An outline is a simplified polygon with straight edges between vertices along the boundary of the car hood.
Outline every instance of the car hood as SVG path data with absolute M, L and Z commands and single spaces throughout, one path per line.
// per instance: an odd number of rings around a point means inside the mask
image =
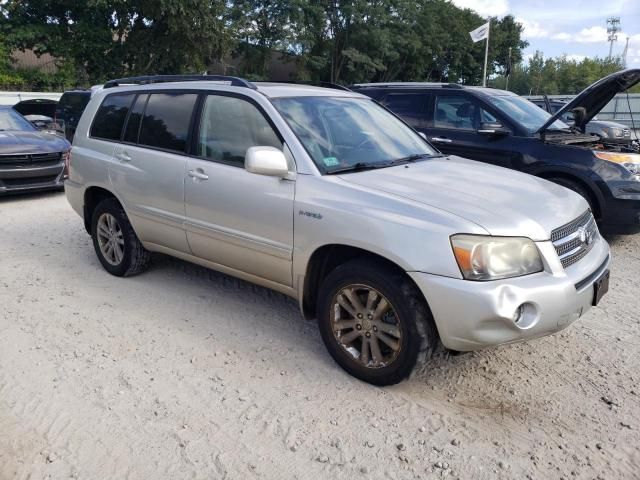
M 640 82 L 640 69 L 627 69 L 609 75 L 595 82 L 584 90 L 550 117 L 546 123 L 537 132 L 542 133 L 548 129 L 555 121 L 560 119 L 565 114 L 572 111 L 577 108 L 585 108 L 585 117 L 579 122 L 575 122 L 575 126 L 584 131 L 585 125 L 598 114 L 607 103 L 613 99 L 616 94 L 623 92 Z
M 0 155 L 50 153 L 64 151 L 70 148 L 69 142 L 57 135 L 50 133 L 35 131 L 0 131 Z
M 446 211 L 480 226 L 493 236 L 525 236 L 537 241 L 549 240 L 552 230 L 573 220 L 589 209 L 586 201 L 576 193 L 545 180 L 515 171 L 452 156 L 426 160 L 412 164 L 340 175 L 341 179 L 350 183 L 407 199 Z

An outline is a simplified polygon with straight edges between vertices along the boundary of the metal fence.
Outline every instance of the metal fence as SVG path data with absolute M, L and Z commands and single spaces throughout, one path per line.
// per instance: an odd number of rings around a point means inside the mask
M 636 130 L 636 134 L 640 134 L 640 94 L 629 94 L 623 93 L 617 95 L 598 113 L 597 118 L 600 120 L 608 120 L 617 122 Z M 566 101 L 570 100 L 575 96 L 569 95 L 548 95 L 549 99 L 563 100 Z M 542 96 L 529 96 L 530 99 L 542 98 Z

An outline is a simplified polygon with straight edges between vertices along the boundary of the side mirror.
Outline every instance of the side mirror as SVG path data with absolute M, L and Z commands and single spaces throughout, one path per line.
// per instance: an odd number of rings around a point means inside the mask
M 248 149 L 245 156 L 245 169 L 249 172 L 256 174 L 269 176 L 284 177 L 288 175 L 289 171 L 287 160 L 283 152 L 275 147 L 265 146 L 255 146 Z
M 427 140 L 427 137 L 425 133 L 423 132 L 418 132 L 419 135 L 425 140 Z
M 477 131 L 477 133 L 485 135 L 505 135 L 509 134 L 509 130 L 504 127 L 501 123 L 495 122 L 486 122 L 481 124 L 481 127 Z

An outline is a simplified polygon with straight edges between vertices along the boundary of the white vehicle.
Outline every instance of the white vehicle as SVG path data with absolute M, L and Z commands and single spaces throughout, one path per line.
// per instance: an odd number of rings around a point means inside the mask
M 160 77 L 113 80 L 92 97 L 77 127 L 65 187 L 70 205 L 83 217 L 100 262 L 110 274 L 124 276 L 140 273 L 149 264 L 151 251 L 165 253 L 277 290 L 298 299 L 305 318 L 317 318 L 324 343 L 337 363 L 354 376 L 377 385 L 395 384 L 408 376 L 441 343 L 451 350 L 466 351 L 543 336 L 565 328 L 595 305 L 608 288 L 609 249 L 582 197 L 553 183 L 521 173 L 442 154 L 397 117 L 367 97 L 350 91 L 301 85 L 247 82 L 233 77 Z

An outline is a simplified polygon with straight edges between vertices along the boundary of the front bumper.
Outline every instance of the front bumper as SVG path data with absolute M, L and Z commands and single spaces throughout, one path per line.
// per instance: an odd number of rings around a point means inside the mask
M 470 351 L 496 345 L 515 342 L 548 335 L 563 329 L 582 316 L 591 308 L 594 294 L 593 281 L 608 268 L 610 259 L 608 243 L 600 236 L 588 254 L 577 263 L 564 269 L 561 264 L 551 242 L 538 242 L 538 246 L 545 264 L 545 272 L 516 278 L 489 282 L 477 282 L 417 272 L 408 272 L 423 293 L 431 309 L 442 342 L 447 348 L 459 351 Z M 527 305 L 520 320 L 517 324 L 513 318 L 516 311 L 523 304 Z
M 9 168 L 0 166 L 0 194 L 9 193 L 61 188 L 64 186 L 63 177 L 64 162 L 60 161 L 54 165 L 43 166 L 23 167 L 17 168 L 13 167 Z

